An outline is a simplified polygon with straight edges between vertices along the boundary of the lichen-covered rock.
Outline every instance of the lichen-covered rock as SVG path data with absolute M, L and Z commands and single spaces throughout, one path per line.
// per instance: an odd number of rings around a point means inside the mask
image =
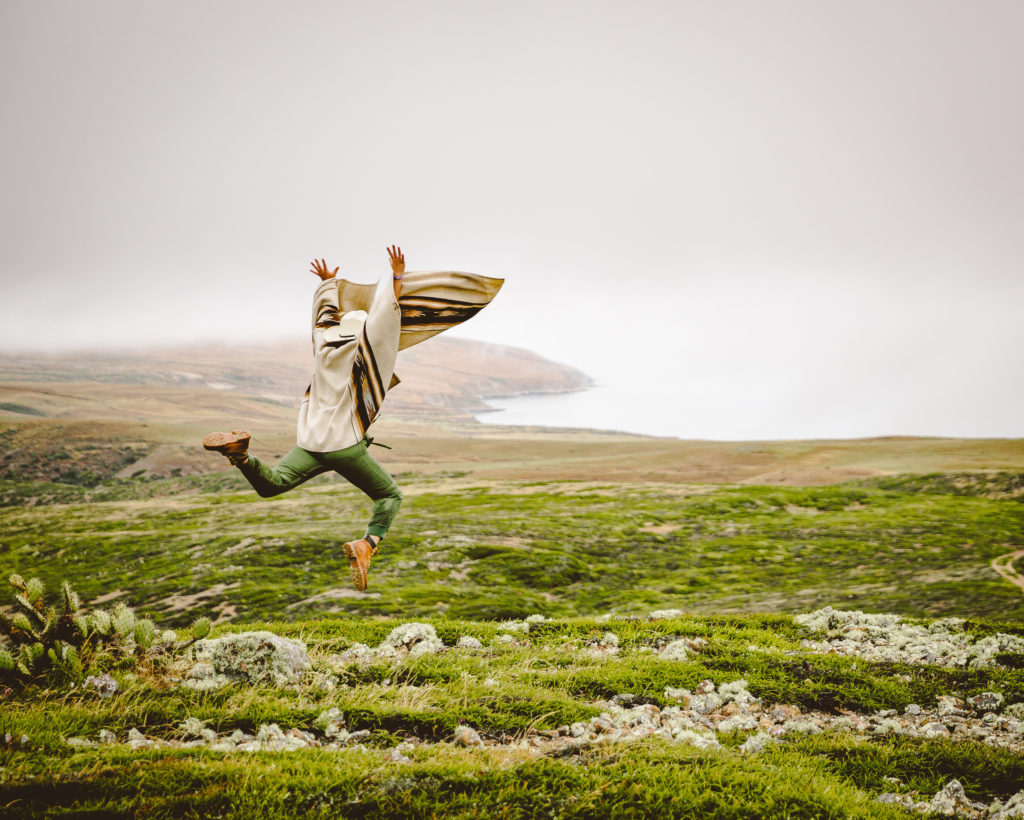
M 984 692 L 979 695 L 967 699 L 967 703 L 970 707 L 979 712 L 991 712 L 997 710 L 1003 702 L 1004 698 L 1001 693 L 991 692 Z
M 211 742 L 215 741 L 217 737 L 216 732 L 208 727 L 199 719 L 190 717 L 181 723 L 178 728 L 182 733 L 185 738 L 194 738 L 203 740 L 207 742 Z
M 718 687 L 717 691 L 725 703 L 734 702 L 744 706 L 754 702 L 756 699 L 746 688 L 748 684 L 745 679 L 740 679 L 729 683 L 725 683 Z
M 754 754 L 760 752 L 769 745 L 778 742 L 776 738 L 774 738 L 766 732 L 761 731 L 748 737 L 739 747 L 739 751 L 744 754 Z
M 990 820 L 1011 820 L 1011 818 L 1024 818 L 1024 789 L 1011 796 L 1004 805 L 995 806 L 995 811 L 990 816 Z
M 920 727 L 922 735 L 927 738 L 946 738 L 950 737 L 950 732 L 945 725 L 937 721 L 933 721 L 925 724 Z
M 684 615 L 683 611 L 679 609 L 668 609 L 664 610 L 660 610 L 652 611 L 649 616 L 650 620 L 672 619 L 680 617 Z
M 828 633 L 824 641 L 802 641 L 805 647 L 819 653 L 832 653 L 856 656 L 872 661 L 974 668 L 996 665 L 996 655 L 1003 652 L 1024 653 L 1024 638 L 1001 633 L 975 641 L 964 629 L 965 621 L 957 618 L 939 619 L 927 625 L 906 624 L 899 616 L 890 613 L 872 614 L 856 611 L 842 611 L 826 607 L 815 612 L 794 616 L 795 622 L 815 631 Z
M 481 641 L 475 637 L 471 636 L 462 636 L 459 640 L 456 645 L 457 648 L 468 649 L 480 649 L 484 646 Z
M 1024 702 L 1019 702 L 1008 705 L 1003 711 L 1005 715 L 1020 720 L 1024 721 Z
M 225 635 L 219 638 L 198 641 L 193 648 L 193 656 L 196 662 L 187 675 L 186 686 L 199 689 L 206 689 L 232 682 L 285 686 L 297 683 L 310 664 L 305 645 L 302 641 L 282 637 L 268 631 L 258 631 Z
M 673 641 L 666 645 L 660 654 L 660 658 L 667 661 L 686 661 L 692 650 L 688 641 L 680 639 Z
M 958 780 L 952 779 L 932 799 L 928 807 L 930 812 L 942 816 L 965 817 L 979 817 L 981 812 L 986 811 L 988 807 L 984 804 L 971 801 L 967 798 L 962 786 Z
M 877 802 L 888 805 L 894 805 L 899 807 L 908 812 L 916 812 L 923 813 L 928 811 L 928 803 L 924 802 L 916 801 L 912 795 L 903 793 L 883 793 L 876 798 Z
M 390 646 L 397 650 L 402 649 L 411 650 L 418 644 L 425 642 L 429 645 L 443 648 L 443 644 L 437 637 L 434 627 L 429 624 L 411 622 L 394 628 L 384 640 L 381 646 Z

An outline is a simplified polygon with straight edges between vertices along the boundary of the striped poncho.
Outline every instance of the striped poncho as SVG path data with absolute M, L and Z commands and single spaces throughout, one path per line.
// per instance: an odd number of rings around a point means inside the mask
M 361 440 L 379 412 L 387 391 L 399 382 L 394 370 L 398 352 L 471 318 L 491 301 L 502 285 L 504 280 L 457 272 L 409 272 L 404 274 L 401 298 L 395 299 L 390 276 L 373 286 L 332 279 L 321 282 L 314 295 L 312 335 L 315 369 L 298 414 L 297 445 L 312 452 L 329 452 L 350 446 Z M 324 331 L 339 325 L 342 314 L 354 310 L 365 310 L 368 314 L 360 332 L 327 341 Z

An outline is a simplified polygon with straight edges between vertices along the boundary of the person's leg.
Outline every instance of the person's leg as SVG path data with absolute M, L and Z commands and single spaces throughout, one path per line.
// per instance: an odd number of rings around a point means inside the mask
M 366 536 L 376 536 L 374 544 L 385 536 L 399 510 L 402 500 L 402 494 L 393 478 L 368 452 L 366 439 L 350 447 L 321 455 L 321 463 L 334 470 L 372 499 L 374 503 L 371 519 L 366 531 Z
M 290 451 L 275 465 L 269 466 L 256 457 L 250 454 L 245 462 L 235 464 L 260 496 L 265 498 L 278 495 L 329 469 L 318 461 L 312 454 L 302 448 L 296 446 Z

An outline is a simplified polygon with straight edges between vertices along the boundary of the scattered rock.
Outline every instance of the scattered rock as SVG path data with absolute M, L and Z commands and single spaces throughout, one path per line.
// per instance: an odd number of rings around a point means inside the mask
M 975 641 L 965 632 L 963 619 L 947 618 L 936 620 L 927 625 L 908 624 L 895 614 L 870 614 L 859 611 L 842 611 L 826 607 L 815 612 L 794 616 L 795 622 L 815 631 L 828 633 L 829 638 L 823 641 L 804 640 L 801 645 L 815 652 L 851 655 L 873 661 L 914 664 L 923 664 L 962 668 L 978 668 L 996 665 L 995 656 L 1000 653 L 1024 653 L 1024 638 L 1001 633 Z
M 111 698 L 117 693 L 118 689 L 117 681 L 113 677 L 105 673 L 97 676 L 89 675 L 82 684 L 83 688 L 94 690 L 103 698 Z

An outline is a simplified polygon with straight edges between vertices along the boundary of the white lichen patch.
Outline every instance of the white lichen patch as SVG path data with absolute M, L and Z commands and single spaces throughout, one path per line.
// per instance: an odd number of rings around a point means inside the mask
M 363 667 L 376 663 L 397 663 L 444 651 L 446 647 L 436 634 L 434 627 L 429 624 L 413 622 L 395 627 L 382 642 L 375 648 L 358 642 L 342 652 L 329 656 L 326 660 L 328 667 L 339 673 L 349 666 Z
M 305 644 L 301 641 L 282 637 L 268 631 L 257 631 L 231 634 L 214 639 L 200 640 L 193 645 L 185 660 L 184 686 L 200 690 L 212 689 L 230 683 L 264 684 L 281 687 L 298 683 L 310 664 Z
M 839 654 L 860 657 L 870 661 L 966 668 L 988 667 L 996 664 L 995 656 L 1000 653 L 1024 653 L 1024 638 L 1001 633 L 976 640 L 964 630 L 964 620 L 956 618 L 943 618 L 924 625 L 906 624 L 900 616 L 886 613 L 872 614 L 859 611 L 842 611 L 826 607 L 811 613 L 795 616 L 794 621 L 814 631 L 826 633 L 827 639 L 820 641 L 804 640 L 801 645 L 814 652 Z
M 698 637 L 693 638 L 681 638 L 671 641 L 664 646 L 658 655 L 662 660 L 671 661 L 684 661 L 688 659 L 691 654 L 700 652 L 707 644 L 706 639 Z

